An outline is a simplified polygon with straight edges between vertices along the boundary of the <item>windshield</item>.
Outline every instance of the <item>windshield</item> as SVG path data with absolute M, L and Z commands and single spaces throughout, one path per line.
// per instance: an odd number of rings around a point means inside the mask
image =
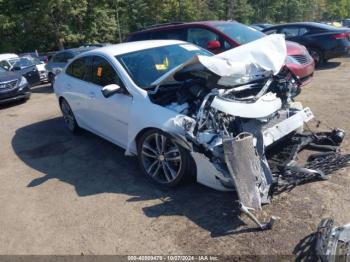
M 31 60 L 33 64 L 38 65 L 43 63 L 38 59 L 39 58 L 34 57 L 29 57 L 27 58 Z
M 147 88 L 157 79 L 174 68 L 184 63 L 196 55 L 212 56 L 213 54 L 199 47 L 189 44 L 184 43 L 184 44 L 171 45 L 142 50 L 117 56 L 117 60 L 121 63 L 135 83 L 142 88 Z
M 256 40 L 266 36 L 265 34 L 253 28 L 244 25 L 239 23 L 224 23 L 220 24 L 215 24 L 214 27 L 228 36 L 238 43 L 242 45 Z
M 27 67 L 32 66 L 34 65 L 32 61 L 30 59 L 23 57 L 21 58 L 19 58 L 14 62 L 13 67 L 18 67 L 23 68 Z

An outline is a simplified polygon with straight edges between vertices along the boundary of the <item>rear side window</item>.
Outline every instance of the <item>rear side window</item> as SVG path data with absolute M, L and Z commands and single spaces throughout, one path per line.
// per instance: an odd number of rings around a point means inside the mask
M 54 56 L 53 61 L 54 62 L 65 63 L 69 61 L 67 60 L 74 58 L 74 54 L 67 52 L 63 52 L 61 53 L 60 53 Z
M 1 61 L 0 62 L 0 67 L 2 67 L 8 69 L 11 67 L 9 63 L 5 60 Z
M 55 62 L 64 62 L 64 59 L 65 53 L 61 53 L 57 54 L 54 56 L 52 61 Z
M 295 37 L 305 35 L 308 31 L 308 29 L 304 27 L 285 27 L 287 28 L 282 28 L 281 31 L 282 34 L 285 34 L 286 37 Z
M 91 75 L 91 68 L 90 57 L 83 57 L 76 60 L 69 65 L 66 70 L 66 73 L 71 76 L 85 81 L 90 81 Z
M 218 40 L 219 40 L 219 36 L 216 34 L 208 30 L 200 28 L 189 28 L 188 31 L 187 41 L 195 44 L 201 47 L 206 49 L 209 41 Z
M 271 29 L 263 32 L 267 35 L 274 34 L 278 33 L 277 32 L 277 29 Z
M 174 30 L 169 30 L 154 32 L 152 34 L 152 39 L 163 39 L 180 40 L 186 40 L 186 34 L 185 30 L 181 29 L 172 29 Z

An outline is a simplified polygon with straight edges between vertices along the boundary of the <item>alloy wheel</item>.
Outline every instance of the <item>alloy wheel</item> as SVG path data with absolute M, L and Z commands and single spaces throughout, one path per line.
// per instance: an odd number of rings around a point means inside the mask
M 75 130 L 76 126 L 75 118 L 73 113 L 70 107 L 66 101 L 62 101 L 61 106 L 61 108 L 63 115 L 64 120 L 70 130 L 73 131 Z
M 141 146 L 141 157 L 142 163 L 147 174 L 159 183 L 163 184 L 167 184 L 171 183 L 177 179 L 179 175 L 180 171 L 182 167 L 182 162 L 181 153 L 179 147 L 169 138 L 162 134 L 158 133 L 153 133 L 146 137 Z

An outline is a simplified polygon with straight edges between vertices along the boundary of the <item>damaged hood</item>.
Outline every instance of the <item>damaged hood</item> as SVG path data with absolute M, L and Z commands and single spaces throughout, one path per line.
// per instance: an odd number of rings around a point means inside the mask
M 169 81 L 173 81 L 176 73 L 191 65 L 200 64 L 213 73 L 221 77 L 220 78 L 218 84 L 226 85 L 240 84 L 257 78 L 267 72 L 271 72 L 275 75 L 279 72 L 285 63 L 287 55 L 286 43 L 285 40 L 284 35 L 277 34 L 273 34 L 249 43 L 227 51 L 214 56 L 206 56 L 198 55 L 184 63 L 174 68 L 159 78 L 150 85 L 157 86 Z

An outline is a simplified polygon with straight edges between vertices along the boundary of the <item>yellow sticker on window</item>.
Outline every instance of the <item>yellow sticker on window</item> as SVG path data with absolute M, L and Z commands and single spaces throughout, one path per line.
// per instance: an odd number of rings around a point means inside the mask
M 102 67 L 98 67 L 97 70 L 97 75 L 98 77 L 102 77 L 102 73 L 103 69 Z
M 167 70 L 169 66 L 169 62 L 167 56 L 163 61 L 163 63 L 161 64 L 156 64 L 155 66 L 157 71 L 162 71 Z

